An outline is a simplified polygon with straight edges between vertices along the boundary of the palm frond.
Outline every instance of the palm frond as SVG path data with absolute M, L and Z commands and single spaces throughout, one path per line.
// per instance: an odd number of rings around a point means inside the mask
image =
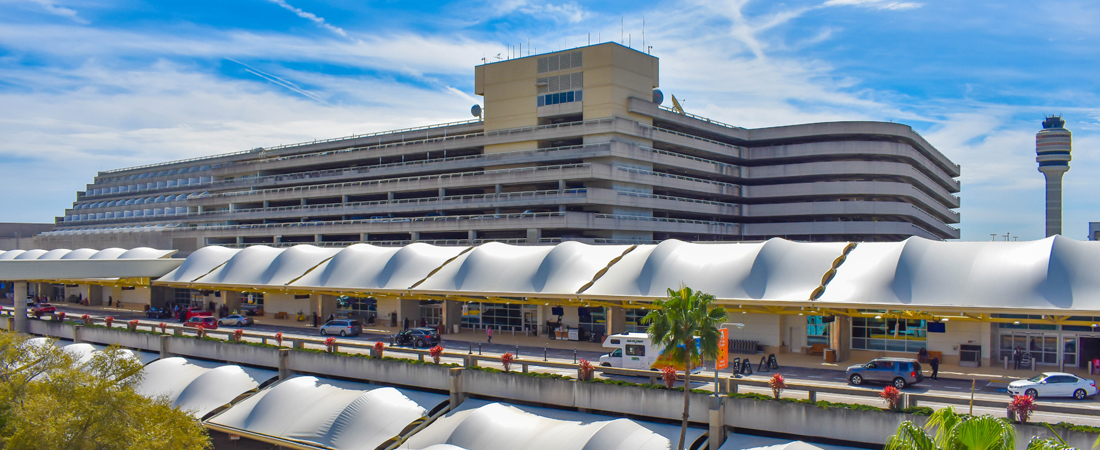
M 888 438 L 885 448 L 885 450 L 939 450 L 931 437 L 925 430 L 909 421 L 905 421 L 900 425 L 896 434 Z

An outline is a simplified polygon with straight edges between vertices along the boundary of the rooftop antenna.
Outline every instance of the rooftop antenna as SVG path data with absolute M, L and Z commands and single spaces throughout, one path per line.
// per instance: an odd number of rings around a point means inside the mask
M 642 37 L 642 48 L 645 48 L 645 39 L 644 35 L 645 29 L 645 20 L 643 15 L 642 20 L 643 18 Z
M 624 24 L 625 19 L 624 16 L 621 16 L 621 28 L 620 45 L 621 45 L 623 40 L 625 40 L 624 37 L 625 28 Z

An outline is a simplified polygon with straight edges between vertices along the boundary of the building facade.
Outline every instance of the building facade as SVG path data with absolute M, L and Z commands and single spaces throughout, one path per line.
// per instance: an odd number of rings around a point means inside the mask
M 876 122 L 841 122 L 747 129 L 661 107 L 657 58 L 612 42 L 570 50 L 485 64 L 475 67 L 475 92 L 484 98 L 484 119 L 305 143 L 101 172 L 57 222 L 57 229 L 38 236 L 35 245 L 42 248 L 121 247 L 148 246 L 179 249 L 182 256 L 206 245 L 240 246 L 309 244 L 338 247 L 357 242 L 391 245 L 419 242 L 464 244 L 486 242 L 549 243 L 573 240 L 592 243 L 647 243 L 669 239 L 721 241 L 760 240 L 772 237 L 811 241 L 897 241 L 913 235 L 938 240 L 958 238 L 959 167 L 906 125 Z

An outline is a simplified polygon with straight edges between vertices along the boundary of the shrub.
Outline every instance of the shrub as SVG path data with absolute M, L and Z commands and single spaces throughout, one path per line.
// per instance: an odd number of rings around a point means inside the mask
M 128 329 L 131 330 L 136 330 L 137 326 L 139 325 L 139 321 L 135 319 L 136 320 L 131 320 L 127 322 Z
M 33 313 L 36 319 L 40 319 L 42 315 L 42 312 L 39 310 L 37 310 L 33 312 Z
M 330 352 L 330 353 L 334 351 L 336 346 L 336 338 L 334 337 L 328 337 L 324 342 L 328 352 Z
M 283 346 L 282 345 L 283 340 L 283 336 L 282 332 L 277 332 L 274 336 L 275 339 L 279 347 Z
M 201 325 L 200 325 L 196 327 L 196 336 L 201 339 L 205 337 L 205 327 Z
M 243 330 L 242 329 L 238 329 L 233 332 L 234 337 L 235 342 L 241 342 L 243 337 Z
M 509 353 L 502 354 L 500 358 L 502 364 L 505 372 L 508 372 L 512 363 L 515 361 L 515 357 L 512 353 L 508 352 Z
M 66 314 L 64 311 L 60 311 L 62 312 L 58 312 L 56 316 L 57 317 L 57 321 L 62 322 L 65 320 Z
M 104 319 L 104 321 L 105 323 L 108 328 L 112 327 L 112 326 L 114 319 L 113 317 L 109 316 Z
M 429 353 L 433 360 L 435 364 L 439 364 L 441 356 L 443 352 L 443 348 L 439 345 L 437 345 L 429 349 Z
M 674 385 L 677 379 L 677 372 L 675 368 L 671 366 L 666 366 L 661 369 L 662 374 L 662 378 L 666 388 L 671 389 Z
M 1014 395 L 1008 407 L 1008 411 L 1015 415 L 1017 420 L 1022 423 L 1027 423 L 1028 420 L 1032 412 L 1037 408 L 1033 397 L 1026 395 Z
M 885 401 L 890 409 L 897 410 L 900 408 L 900 402 L 903 394 L 896 388 L 892 386 L 887 386 L 879 393 L 879 397 Z
M 166 323 L 162 322 L 158 324 L 159 329 L 160 327 L 161 333 L 166 333 Z
M 579 377 L 581 381 L 591 381 L 594 377 L 594 368 L 592 364 L 588 361 L 584 359 L 580 359 L 579 364 Z
M 86 326 L 91 325 L 92 325 L 92 319 L 89 314 L 85 314 L 81 316 L 81 319 Z
M 378 358 L 383 358 L 383 354 L 384 348 L 385 346 L 383 342 L 377 342 L 374 344 L 374 348 L 375 356 Z
M 775 399 L 779 399 L 781 394 L 782 390 L 787 388 L 784 377 L 780 374 L 776 373 L 769 379 L 768 384 L 772 391 Z

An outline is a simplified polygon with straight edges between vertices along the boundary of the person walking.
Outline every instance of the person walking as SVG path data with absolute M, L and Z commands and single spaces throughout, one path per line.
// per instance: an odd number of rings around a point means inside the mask
M 1016 347 L 1012 354 L 1012 358 L 1014 362 L 1014 369 L 1019 371 L 1021 364 L 1022 356 L 1022 352 L 1020 347 Z
M 929 361 L 932 371 L 930 378 L 932 380 L 938 380 L 938 375 L 939 365 L 940 361 L 938 357 L 933 356 Z
M 113 301 L 113 297 L 109 296 L 108 305 L 109 307 L 112 306 Z
M 487 334 L 488 343 L 491 344 L 492 334 L 493 334 L 491 326 L 485 329 Z
M 403 328 L 406 332 L 409 328 L 409 318 L 407 317 L 405 317 L 403 321 Z
M 335 316 L 334 313 L 330 313 L 326 322 L 327 323 L 331 322 L 335 320 Z

